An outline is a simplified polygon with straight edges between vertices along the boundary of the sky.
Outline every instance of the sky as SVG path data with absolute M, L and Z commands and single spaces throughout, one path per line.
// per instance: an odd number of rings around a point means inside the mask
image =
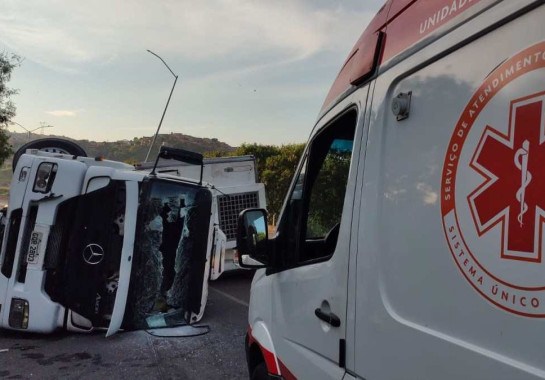
M 149 53 L 148 49 L 159 55 L 179 77 L 161 128 L 161 133 L 182 133 L 197 137 L 216 138 L 233 146 L 243 143 L 278 144 L 306 142 L 327 93 L 348 53 L 385 0 L 167 0 L 155 1 L 133 0 L 101 0 L 85 1 L 63 0 L 0 0 L 0 51 L 19 54 L 24 60 L 14 72 L 8 86 L 20 90 L 13 100 L 17 107 L 17 115 L 13 120 L 28 129 L 38 128 L 43 123 L 54 126 L 47 133 L 97 141 L 113 141 L 154 135 L 174 80 L 173 76 L 158 58 Z M 24 132 L 23 128 L 13 125 L 10 130 Z

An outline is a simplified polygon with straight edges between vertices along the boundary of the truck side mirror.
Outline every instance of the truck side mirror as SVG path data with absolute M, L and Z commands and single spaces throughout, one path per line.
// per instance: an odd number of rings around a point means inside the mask
M 237 244 L 239 265 L 243 268 L 261 268 L 270 265 L 270 259 L 268 249 L 268 237 L 267 214 L 266 210 L 262 209 L 246 209 L 240 213 L 238 220 L 237 240 Z

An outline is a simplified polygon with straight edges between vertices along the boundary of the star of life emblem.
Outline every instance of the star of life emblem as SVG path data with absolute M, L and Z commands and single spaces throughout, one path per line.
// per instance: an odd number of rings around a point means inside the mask
M 441 210 L 446 240 L 454 261 L 465 278 L 477 292 L 492 304 L 508 312 L 528 317 L 545 318 L 545 262 L 542 255 L 545 239 L 545 41 L 524 50 L 505 61 L 486 77 L 463 111 L 454 129 L 447 150 L 443 167 L 441 190 Z
M 507 137 L 487 124 L 470 166 L 486 180 L 468 197 L 476 227 L 481 235 L 485 233 L 497 224 L 501 224 L 503 237 L 501 255 L 503 259 L 521 260 L 541 263 L 542 240 L 539 233 L 542 227 L 545 207 L 545 175 L 535 176 L 531 173 L 539 174 L 545 158 L 545 92 L 511 101 L 510 110 L 509 130 Z

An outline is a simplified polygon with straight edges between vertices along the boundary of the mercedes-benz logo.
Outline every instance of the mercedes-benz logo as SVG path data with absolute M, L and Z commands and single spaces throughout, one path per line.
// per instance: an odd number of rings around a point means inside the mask
M 103 260 L 104 256 L 104 251 L 102 247 L 100 245 L 92 243 L 86 246 L 83 251 L 83 258 L 86 263 L 91 265 L 95 265 L 100 263 Z

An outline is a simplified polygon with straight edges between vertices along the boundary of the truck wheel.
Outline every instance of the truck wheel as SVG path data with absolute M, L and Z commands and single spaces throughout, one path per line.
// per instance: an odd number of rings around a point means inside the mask
M 37 149 L 43 151 L 54 153 L 66 154 L 83 157 L 87 157 L 85 150 L 75 143 L 68 140 L 56 138 L 47 138 L 28 142 L 19 148 L 14 155 L 12 163 L 12 170 L 14 171 L 20 156 L 28 149 Z
M 270 380 L 265 362 L 260 362 L 254 369 L 252 373 L 251 380 Z

